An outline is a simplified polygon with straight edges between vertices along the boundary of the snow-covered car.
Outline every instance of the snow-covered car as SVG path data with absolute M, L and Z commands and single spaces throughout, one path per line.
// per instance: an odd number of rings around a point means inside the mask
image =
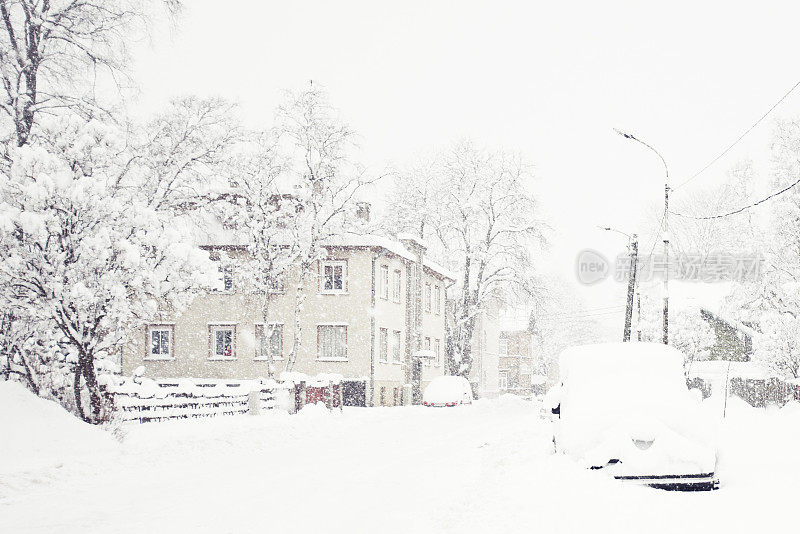
M 667 489 L 700 490 L 716 489 L 716 448 L 713 444 L 714 422 L 702 409 L 696 397 L 689 392 L 683 373 L 683 354 L 676 349 L 662 344 L 629 342 L 590 345 L 568 348 L 559 357 L 559 382 L 545 396 L 544 407 L 552 416 L 555 451 L 570 455 L 587 468 L 603 470 L 618 479 Z
M 423 405 L 433 407 L 450 407 L 459 405 L 472 403 L 472 391 L 469 383 L 464 377 L 458 376 L 441 376 L 433 379 L 426 388 L 423 395 Z

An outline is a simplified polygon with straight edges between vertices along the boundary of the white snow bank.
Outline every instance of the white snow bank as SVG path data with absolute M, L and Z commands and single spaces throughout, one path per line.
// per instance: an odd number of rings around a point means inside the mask
M 55 402 L 39 398 L 19 383 L 11 381 L 0 381 L 0 426 L 2 433 L 0 440 L 0 473 L 6 473 L 50 466 L 58 466 L 67 459 L 86 458 L 113 450 L 118 444 L 111 435 L 100 428 L 83 422 L 65 410 Z
M 509 393 L 505 393 L 500 395 L 498 399 L 498 403 L 503 406 L 509 406 L 530 404 L 530 401 L 526 400 L 523 398 L 517 395 Z

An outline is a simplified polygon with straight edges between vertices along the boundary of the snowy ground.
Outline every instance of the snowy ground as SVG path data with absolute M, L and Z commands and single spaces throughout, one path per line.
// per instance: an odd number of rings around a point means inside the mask
M 536 404 L 509 398 L 451 409 L 409 408 L 347 409 L 342 414 L 310 410 L 295 416 L 280 414 L 130 426 L 121 441 L 47 412 L 54 424 L 30 424 L 18 432 L 7 425 L 20 419 L 19 394 L 10 395 L 0 390 L 0 532 L 175 532 L 491 532 L 754 532 L 795 525 L 796 484 L 800 469 L 800 409 L 791 406 L 779 411 L 759 411 L 731 402 L 722 434 L 719 472 L 723 488 L 713 493 L 677 493 L 622 485 L 596 472 L 584 471 L 565 457 L 551 454 L 547 423 L 540 421 Z M 43 440 L 47 429 L 56 426 L 65 440 L 40 442 L 33 453 L 24 450 L 30 436 Z

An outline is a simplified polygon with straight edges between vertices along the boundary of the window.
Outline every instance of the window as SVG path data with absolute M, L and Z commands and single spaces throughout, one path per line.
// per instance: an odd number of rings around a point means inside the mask
M 401 270 L 393 270 L 392 291 L 392 300 L 397 303 L 401 302 Z
M 265 274 L 265 281 L 267 288 L 270 293 L 285 293 L 285 277 L 283 274 L 273 275 Z
M 435 339 L 434 344 L 434 349 L 435 357 L 434 364 L 437 366 L 441 365 L 440 364 L 440 350 L 441 344 L 439 339 Z
M 217 267 L 221 277 L 221 290 L 225 292 L 232 292 L 234 287 L 233 280 L 233 270 L 231 265 L 223 266 L 221 265 Z
M 437 285 L 434 289 L 434 310 L 437 315 L 441 313 L 441 288 Z
M 393 404 L 394 406 L 398 406 L 399 395 L 397 386 L 396 388 L 395 386 L 393 389 Z
M 425 311 L 430 313 L 432 304 L 431 301 L 431 287 L 430 283 L 426 283 L 425 286 Z
M 388 361 L 388 330 L 385 328 L 379 328 L 379 339 L 380 347 L 379 360 L 383 362 Z
M 380 294 L 381 298 L 388 300 L 389 292 L 389 269 L 387 265 L 382 265 L 380 269 Z
M 386 388 L 385 386 L 381 386 L 380 391 L 380 406 L 384 406 L 385 404 L 385 400 Z
M 429 337 L 425 337 L 424 349 L 428 351 L 431 350 L 431 338 Z M 426 358 L 425 361 L 425 365 L 426 365 L 430 366 L 432 362 L 430 358 Z
M 336 324 L 334 325 L 318 325 L 318 359 L 332 361 L 347 361 L 347 326 Z
M 321 293 L 342 293 L 346 292 L 346 261 L 326 261 L 322 263 Z
M 501 371 L 499 374 L 499 385 L 500 389 L 505 390 L 508 388 L 508 376 L 506 371 Z
M 499 342 L 499 353 L 502 355 L 507 355 L 508 353 L 508 339 L 500 339 Z
M 210 359 L 235 359 L 235 325 L 212 325 L 209 327 L 210 335 Z
M 401 331 L 397 331 L 393 331 L 392 348 L 392 353 L 393 361 L 398 363 L 401 362 Z
M 173 353 L 173 325 L 152 325 L 148 327 L 147 335 L 148 345 L 146 359 L 155 360 L 170 360 L 174 358 Z
M 261 360 L 283 360 L 283 324 L 274 323 L 266 326 L 262 324 L 256 324 L 255 329 L 256 347 L 255 358 Z

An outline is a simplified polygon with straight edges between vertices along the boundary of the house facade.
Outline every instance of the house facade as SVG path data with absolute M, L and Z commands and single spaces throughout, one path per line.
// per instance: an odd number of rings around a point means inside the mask
M 510 393 L 526 397 L 532 394 L 533 359 L 531 334 L 526 330 L 518 330 L 514 331 L 501 331 L 499 342 L 499 373 L 500 389 L 502 393 Z
M 419 402 L 422 390 L 431 379 L 444 373 L 445 289 L 453 280 L 442 268 L 426 260 L 424 245 L 410 236 L 398 241 L 374 236 L 362 236 L 326 243 L 327 256 L 318 262 L 314 273 L 306 279 L 305 297 L 299 320 L 301 338 L 293 365 L 288 365 L 295 332 L 295 292 L 301 273 L 293 270 L 270 295 L 267 321 L 262 314 L 264 295 L 238 289 L 235 272 L 225 272 L 219 290 L 197 297 L 183 313 L 174 317 L 164 312 L 162 319 L 147 326 L 122 355 L 122 371 L 128 375 L 139 366 L 145 366 L 145 376 L 153 378 L 254 379 L 278 376 L 284 369 L 307 374 L 334 373 L 343 375 L 346 405 L 391 406 Z M 233 260 L 246 254 L 243 246 L 209 245 L 212 256 L 223 251 Z
M 478 396 L 485 398 L 495 398 L 500 395 L 499 362 L 500 314 L 499 305 L 492 301 L 483 309 L 477 315 L 471 343 L 471 348 L 473 364 L 468 378 Z

